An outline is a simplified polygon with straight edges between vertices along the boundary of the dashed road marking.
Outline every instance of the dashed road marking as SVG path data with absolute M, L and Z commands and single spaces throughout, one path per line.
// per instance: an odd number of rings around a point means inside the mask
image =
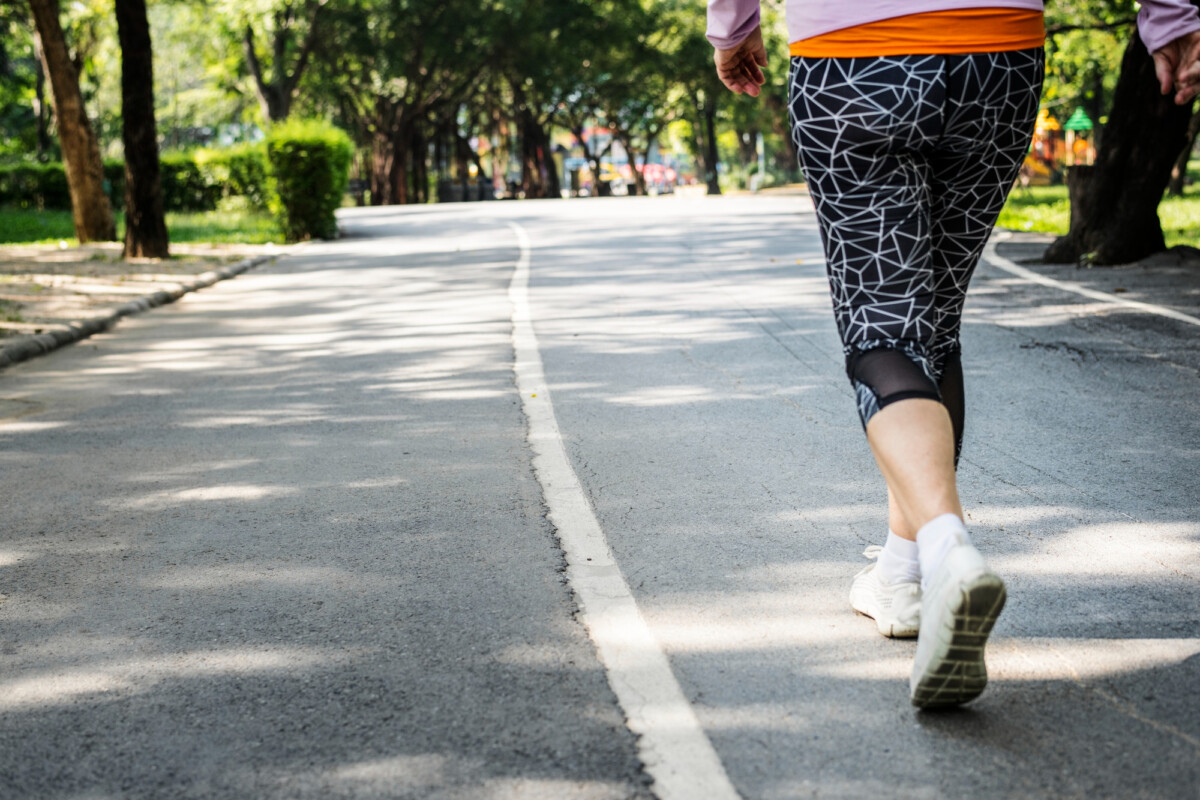
M 532 244 L 523 226 L 509 221 L 520 247 L 520 256 L 510 284 L 516 381 L 529 426 L 528 439 L 534 454 L 533 465 L 568 564 L 567 576 L 581 610 L 580 618 L 595 645 L 609 681 L 626 716 L 629 728 L 639 736 L 639 754 L 654 782 L 652 789 L 661 800 L 735 800 L 739 797 L 671 669 L 667 657 L 643 619 L 567 455 L 558 426 L 532 322 L 528 294 Z

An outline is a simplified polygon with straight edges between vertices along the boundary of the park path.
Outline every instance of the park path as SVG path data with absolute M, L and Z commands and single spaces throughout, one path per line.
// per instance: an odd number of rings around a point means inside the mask
M 534 474 L 511 367 L 509 280 L 520 253 L 511 223 L 528 233 L 532 321 L 565 450 L 639 608 L 732 784 L 743 797 L 1193 797 L 1200 780 L 1200 523 L 1197 339 L 1192 325 L 1128 311 L 982 267 L 964 325 L 970 421 L 960 484 L 977 542 L 1010 585 L 1010 601 L 989 649 L 992 686 L 967 711 L 918 715 L 907 705 L 906 680 L 913 644 L 885 640 L 845 606 L 849 580 L 884 529 L 880 490 L 843 375 L 811 209 L 802 197 L 495 203 L 346 213 L 347 236 L 126 323 L 112 333 L 0 374 L 0 462 L 5 490 L 0 545 L 0 795 L 18 797 L 636 797 L 644 792 L 635 743 L 574 608 Z

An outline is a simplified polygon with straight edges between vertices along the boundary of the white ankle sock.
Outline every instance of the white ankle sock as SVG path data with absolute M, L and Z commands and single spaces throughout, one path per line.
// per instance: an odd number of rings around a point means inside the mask
M 934 574 L 949 550 L 954 546 L 961 543 L 970 543 L 970 537 L 962 520 L 955 514 L 947 513 L 933 519 L 920 528 L 917 535 L 918 554 L 923 588 Z
M 922 576 L 917 543 L 900 537 L 889 529 L 885 544 L 879 556 L 876 567 L 880 580 L 887 584 L 918 581 Z

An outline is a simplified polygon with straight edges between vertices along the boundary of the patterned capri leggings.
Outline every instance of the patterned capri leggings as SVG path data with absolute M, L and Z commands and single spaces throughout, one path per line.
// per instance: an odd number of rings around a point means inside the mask
M 962 55 L 924 55 L 834 59 L 795 57 L 791 61 L 790 101 L 793 137 L 818 214 L 836 319 L 863 426 L 885 405 L 914 396 L 944 402 L 953 421 L 957 454 L 961 449 L 964 407 L 959 331 L 968 282 L 1029 147 L 1038 108 L 1043 71 L 1043 50 L 1039 49 Z

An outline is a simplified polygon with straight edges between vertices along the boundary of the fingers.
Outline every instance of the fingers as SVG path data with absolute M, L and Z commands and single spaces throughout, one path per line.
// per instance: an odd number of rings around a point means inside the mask
M 1171 92 L 1175 85 L 1174 72 L 1174 63 L 1172 58 L 1168 54 L 1167 47 L 1156 51 L 1152 54 L 1156 76 L 1160 86 L 1160 93 L 1165 95 Z
M 1200 92 L 1200 32 L 1193 32 L 1179 38 L 1157 51 L 1153 55 L 1157 76 L 1164 95 L 1174 91 L 1174 101 L 1180 105 L 1189 104 Z
M 1173 76 L 1173 88 L 1175 92 L 1175 102 L 1179 105 L 1185 105 L 1191 102 L 1200 92 L 1200 58 L 1192 58 L 1184 60 Z
M 718 77 L 727 88 L 738 94 L 745 93 L 756 98 L 761 93 L 760 86 L 765 83 L 765 75 L 749 54 L 744 54 L 733 51 L 718 51 L 715 55 Z

